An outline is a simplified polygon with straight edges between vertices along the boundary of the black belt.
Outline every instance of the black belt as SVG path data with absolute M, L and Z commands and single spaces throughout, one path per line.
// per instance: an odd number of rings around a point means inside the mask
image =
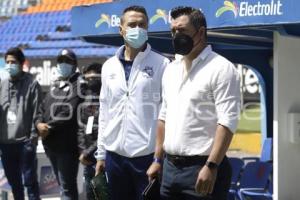
M 167 160 L 174 164 L 174 165 L 189 166 L 189 165 L 202 164 L 204 165 L 206 162 L 208 158 L 208 156 L 182 156 L 166 154 L 166 156 Z

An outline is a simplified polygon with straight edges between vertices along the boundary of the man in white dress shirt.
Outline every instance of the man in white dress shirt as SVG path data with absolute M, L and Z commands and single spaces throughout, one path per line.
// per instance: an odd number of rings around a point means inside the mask
M 176 7 L 171 12 L 172 21 L 171 26 L 175 54 L 181 54 L 183 57 L 174 61 L 167 67 L 163 76 L 163 102 L 158 122 L 155 160 L 160 160 L 164 158 L 161 194 L 162 199 L 175 200 L 225 200 L 230 187 L 231 167 L 225 155 L 237 126 L 240 100 L 240 88 L 239 76 L 233 64 L 223 57 L 212 51 L 211 46 L 207 45 L 207 34 L 205 17 L 200 10 L 190 7 Z M 149 179 L 153 179 L 160 171 L 162 167 L 159 162 L 153 162 L 147 172 Z

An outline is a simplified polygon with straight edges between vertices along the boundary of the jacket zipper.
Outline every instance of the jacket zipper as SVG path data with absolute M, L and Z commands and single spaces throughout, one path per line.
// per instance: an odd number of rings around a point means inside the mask
M 124 113 L 123 122 L 122 133 L 120 145 L 120 150 L 123 151 L 124 151 L 125 138 L 127 129 L 127 109 L 128 105 L 129 91 L 129 85 L 130 77 L 132 73 L 131 71 L 129 77 L 128 81 L 126 81 L 125 73 L 123 64 L 122 63 L 118 58 L 118 60 L 119 62 L 122 67 L 121 66 L 122 76 L 123 77 L 125 81 L 126 95 L 126 99 L 124 107 Z

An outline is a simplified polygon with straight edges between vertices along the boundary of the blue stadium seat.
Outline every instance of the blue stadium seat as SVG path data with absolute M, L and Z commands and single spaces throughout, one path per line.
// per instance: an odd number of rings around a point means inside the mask
M 53 32 L 48 34 L 49 39 L 56 40 L 61 40 L 72 39 L 75 37 L 73 36 L 72 36 L 71 32 Z
M 242 159 L 235 157 L 229 157 L 228 159 L 231 165 L 232 169 L 231 187 L 231 189 L 235 189 L 237 188 L 237 184 L 239 180 L 241 173 L 245 163 L 244 162 Z
M 59 40 L 57 41 L 34 41 L 29 44 L 31 48 L 46 48 L 44 49 L 53 48 L 69 48 L 84 47 L 97 46 L 94 44 L 86 43 L 79 40 Z
M 114 54 L 116 48 L 84 42 L 72 36 L 71 32 L 56 32 L 57 26 L 64 26 L 62 27 L 70 26 L 71 20 L 71 12 L 69 11 L 42 12 L 38 13 L 24 14 L 17 15 L 13 17 L 8 21 L 0 25 L 0 54 L 3 54 L 9 47 L 28 44 L 30 46 L 24 50 L 25 54 L 30 57 L 52 57 L 56 56 L 61 48 L 66 48 L 66 47 L 75 49 L 79 57 L 106 56 L 110 56 Z M 6 6 L 11 1 L 6 0 L 4 1 L 0 1 L 0 5 L 4 2 Z M 4 8 L 0 7 L 0 12 Z M 37 41 L 42 40 L 44 41 Z
M 236 189 L 230 189 L 229 200 L 232 199 L 237 199 L 242 200 L 241 191 L 246 190 L 244 189 L 250 188 L 265 189 L 272 171 L 272 163 L 257 161 L 255 162 L 251 162 L 247 163 L 244 169 L 240 179 L 239 184 Z
M 267 189 L 251 188 L 247 188 L 243 189 L 240 191 L 242 200 L 273 200 L 273 181 L 271 181 L 268 183 L 268 187 Z

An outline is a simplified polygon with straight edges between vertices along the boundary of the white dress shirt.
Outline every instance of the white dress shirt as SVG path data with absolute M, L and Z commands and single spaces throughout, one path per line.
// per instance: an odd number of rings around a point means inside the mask
M 190 156 L 195 155 L 209 155 L 212 148 L 217 126 L 218 123 L 228 128 L 234 133 L 237 127 L 240 105 L 240 84 L 239 75 L 236 69 L 232 63 L 223 57 L 212 51 L 211 47 L 207 46 L 192 63 L 191 69 L 185 79 L 184 76 L 184 67 L 182 59 L 176 60 L 168 65 L 163 76 L 163 100 L 162 107 L 160 111 L 159 119 L 165 121 L 165 131 L 164 148 L 165 152 L 174 155 Z
M 121 53 L 124 53 L 124 45 L 117 51 L 116 55 L 106 61 L 102 68 L 102 86 L 100 96 L 99 130 L 98 137 L 98 148 L 95 156 L 97 160 L 101 160 L 105 159 L 105 150 L 111 151 L 126 157 L 135 157 L 148 155 L 154 152 L 155 146 L 156 125 L 161 103 L 161 89 L 162 76 L 165 68 L 169 62 L 167 58 L 151 50 L 149 43 L 144 52 L 139 52 L 133 62 L 128 82 L 126 82 L 124 68 L 119 59 Z

